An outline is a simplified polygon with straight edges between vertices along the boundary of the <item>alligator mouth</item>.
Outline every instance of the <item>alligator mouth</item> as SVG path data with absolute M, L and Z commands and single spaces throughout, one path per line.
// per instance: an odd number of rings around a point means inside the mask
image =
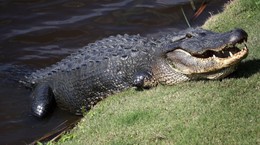
M 170 65 L 174 70 L 186 75 L 203 74 L 212 73 L 210 74 L 217 73 L 225 69 L 227 69 L 226 70 L 231 68 L 234 70 L 236 65 L 247 56 L 248 52 L 248 48 L 245 42 L 243 40 L 243 42 L 239 42 L 234 44 L 225 45 L 221 47 L 213 49 L 208 49 L 201 53 L 192 54 L 180 48 L 168 53 L 167 54 L 167 59 Z M 240 45 L 243 43 L 244 47 L 239 49 Z M 225 73 L 232 73 L 231 69 L 230 71 Z M 227 74 L 223 74 L 223 76 L 225 75 Z
M 227 58 L 238 57 L 242 55 L 245 56 L 242 54 L 247 54 L 248 50 L 248 48 L 245 42 L 243 42 L 244 46 L 242 49 L 239 49 L 237 45 L 239 44 L 231 45 L 226 45 L 222 47 L 212 50 L 207 50 L 201 54 L 190 54 L 193 56 L 198 58 L 207 59 L 212 57 L 214 59 L 220 58 L 219 59 L 223 58 Z

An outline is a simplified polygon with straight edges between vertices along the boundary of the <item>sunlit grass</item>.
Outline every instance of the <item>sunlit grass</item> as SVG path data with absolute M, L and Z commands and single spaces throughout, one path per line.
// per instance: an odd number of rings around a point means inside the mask
M 260 128 L 259 124 L 260 112 L 260 106 L 259 102 L 260 98 L 260 19 L 259 1 L 236 0 L 227 6 L 224 12 L 211 18 L 203 27 L 209 29 L 221 32 L 233 29 L 235 27 L 242 28 L 247 31 L 249 35 L 248 44 L 250 51 L 248 58 L 241 64 L 237 72 L 230 77 L 219 81 L 202 81 L 182 83 L 175 86 L 159 86 L 156 88 L 139 92 L 132 89 L 107 98 L 94 107 L 82 120 L 77 127 L 67 134 L 60 140 L 59 144 L 111 144 L 115 145 L 130 144 L 228 144 L 260 144 Z

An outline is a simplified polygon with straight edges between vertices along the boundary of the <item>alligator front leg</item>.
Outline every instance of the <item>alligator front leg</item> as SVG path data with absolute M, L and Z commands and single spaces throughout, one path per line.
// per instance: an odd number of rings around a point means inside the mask
M 31 109 L 34 116 L 41 118 L 45 117 L 51 110 L 55 105 L 55 102 L 54 95 L 50 87 L 45 83 L 41 84 L 39 84 L 34 90 L 32 94 L 32 104 Z
M 157 83 L 154 79 L 151 72 L 147 71 L 141 71 L 136 73 L 135 72 L 133 79 L 133 86 L 137 87 L 138 90 L 147 89 L 148 89 L 157 85 Z

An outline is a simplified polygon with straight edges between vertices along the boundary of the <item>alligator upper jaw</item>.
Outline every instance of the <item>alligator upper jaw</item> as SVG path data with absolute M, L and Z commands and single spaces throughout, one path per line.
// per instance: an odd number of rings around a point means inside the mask
M 237 44 L 233 44 L 232 46 L 227 45 L 220 48 L 217 48 L 213 50 L 211 49 L 199 54 L 191 54 L 188 52 L 182 49 L 177 49 L 171 52 L 167 52 L 167 59 L 170 65 L 174 70 L 179 72 L 183 74 L 191 76 L 191 75 L 204 74 L 211 74 L 218 73 L 222 70 L 229 68 L 235 69 L 236 64 L 237 64 L 248 55 L 248 49 L 246 45 L 245 46 L 245 47 L 240 50 L 236 45 Z M 213 79 L 217 79 L 227 75 L 229 74 L 223 74 L 217 77 L 207 77 L 205 78 Z M 228 71 L 224 73 L 230 73 L 234 71 L 232 70 Z

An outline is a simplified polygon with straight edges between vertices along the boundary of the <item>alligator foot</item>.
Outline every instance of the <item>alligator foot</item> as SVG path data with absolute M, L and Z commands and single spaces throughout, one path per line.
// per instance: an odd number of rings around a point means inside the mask
M 153 78 L 151 73 L 146 71 L 143 71 L 135 73 L 133 81 L 133 86 L 137 87 L 137 91 L 138 90 L 148 89 L 156 85 L 156 83 L 154 79 Z
M 41 118 L 45 117 L 51 110 L 55 105 L 55 101 L 53 93 L 51 89 L 47 84 L 43 83 L 43 84 L 38 85 L 34 90 L 32 94 L 32 104 L 31 109 L 34 116 Z

